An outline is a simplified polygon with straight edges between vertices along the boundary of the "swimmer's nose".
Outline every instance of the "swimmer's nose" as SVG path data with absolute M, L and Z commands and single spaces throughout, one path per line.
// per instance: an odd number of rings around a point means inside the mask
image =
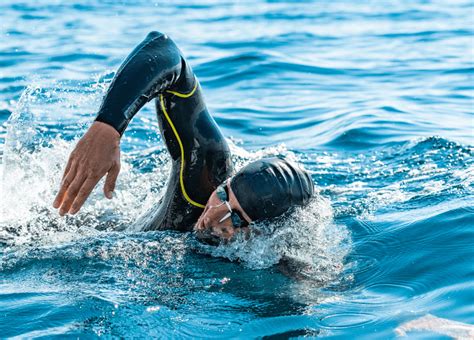
M 205 216 L 208 211 L 209 207 L 207 204 L 204 210 L 198 219 L 198 220 L 195 225 L 194 228 L 195 231 L 203 230 L 205 226 L 204 225 L 204 221 L 203 221 Z
M 201 216 L 195 225 L 194 228 L 195 231 L 202 231 L 208 229 L 208 227 L 210 224 L 210 218 L 208 217 L 203 217 Z
M 198 231 L 202 229 L 202 226 L 201 219 L 199 219 L 194 226 L 193 230 L 196 231 Z

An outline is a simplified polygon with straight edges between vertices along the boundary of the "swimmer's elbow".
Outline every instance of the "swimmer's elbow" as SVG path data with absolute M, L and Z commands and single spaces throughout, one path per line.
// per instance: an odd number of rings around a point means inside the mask
M 160 49 L 164 47 L 170 48 L 179 52 L 178 48 L 174 42 L 169 36 L 164 33 L 163 33 L 156 31 L 150 31 L 145 39 L 145 41 L 146 45 L 150 45 L 155 48 L 159 48 Z
M 149 32 L 147 37 L 150 38 L 156 38 L 164 35 L 163 33 L 156 31 L 151 31 Z
M 150 43 L 161 44 L 168 42 L 174 43 L 170 37 L 163 33 L 158 31 L 150 31 L 145 39 L 145 41 L 146 41 Z
M 144 41 L 143 41 L 141 49 L 147 52 L 146 54 L 149 59 L 151 54 L 152 58 L 163 67 L 168 67 L 172 66 L 180 68 L 181 62 L 182 57 L 181 52 L 173 40 L 167 35 L 163 33 L 156 31 L 152 31 L 148 33 L 148 34 Z M 155 70 L 159 70 L 162 68 L 160 67 Z

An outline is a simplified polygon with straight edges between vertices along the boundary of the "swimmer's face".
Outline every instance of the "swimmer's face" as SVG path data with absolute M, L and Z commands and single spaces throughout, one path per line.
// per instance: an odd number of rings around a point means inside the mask
M 244 233 L 246 237 L 249 233 L 249 229 L 248 225 L 251 220 L 243 210 L 234 195 L 227 180 L 220 188 L 216 189 L 211 195 L 202 214 L 195 225 L 194 230 L 198 238 L 206 243 L 217 244 L 222 241 L 225 242 L 231 241 L 238 233 Z M 226 189 L 225 194 L 222 192 Z

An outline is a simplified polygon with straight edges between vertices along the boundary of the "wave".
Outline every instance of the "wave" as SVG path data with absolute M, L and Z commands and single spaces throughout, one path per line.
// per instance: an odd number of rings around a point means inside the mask
M 373 2 L 369 4 L 345 2 L 283 1 L 237 2 L 213 0 L 159 3 L 142 0 L 137 2 L 89 1 L 85 4 L 43 1 L 32 4 L 4 1 L 0 5 L 2 46 L 0 88 L 0 213 L 0 313 L 4 318 L 0 331 L 3 336 L 137 337 L 177 338 L 294 336 L 365 337 L 389 338 L 413 330 L 441 331 L 435 323 L 454 327 L 443 335 L 461 336 L 452 329 L 470 330 L 473 283 L 472 260 L 474 176 L 472 137 L 472 61 L 466 49 L 472 42 L 472 1 Z M 98 188 L 80 215 L 60 219 L 50 206 L 66 159 L 72 147 L 90 123 L 119 63 L 151 29 L 168 33 L 182 49 L 198 75 L 210 110 L 229 139 L 237 168 L 265 155 L 285 155 L 299 161 L 309 170 L 320 194 L 311 206 L 288 218 L 256 226 L 262 233 L 249 240 L 207 249 L 191 235 L 167 231 L 141 233 L 130 230 L 142 213 L 160 199 L 169 169 L 169 158 L 158 133 L 153 105 L 148 105 L 134 118 L 122 140 L 123 164 L 115 199 L 106 202 Z

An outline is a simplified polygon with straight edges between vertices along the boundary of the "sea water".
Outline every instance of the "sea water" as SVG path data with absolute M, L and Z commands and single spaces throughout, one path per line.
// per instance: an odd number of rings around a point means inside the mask
M 405 334 L 421 337 L 468 336 L 474 321 L 473 140 L 474 80 L 473 1 L 179 1 L 5 1 L 0 2 L 0 338 L 25 337 L 239 338 L 276 337 L 392 338 Z M 192 233 L 140 232 L 136 221 L 160 200 L 170 169 L 170 160 L 159 133 L 153 104 L 149 104 L 134 118 L 122 140 L 122 169 L 113 201 L 103 198 L 101 182 L 79 214 L 61 218 L 51 206 L 69 153 L 92 121 L 116 69 L 131 50 L 152 30 L 162 31 L 174 39 L 189 60 L 202 85 L 207 105 L 229 142 L 236 168 L 264 156 L 283 155 L 302 163 L 311 174 L 319 193 L 311 205 L 295 212 L 292 217 L 254 226 L 260 234 L 216 247 L 199 244 Z M 298 266 L 282 266 L 286 258 Z

